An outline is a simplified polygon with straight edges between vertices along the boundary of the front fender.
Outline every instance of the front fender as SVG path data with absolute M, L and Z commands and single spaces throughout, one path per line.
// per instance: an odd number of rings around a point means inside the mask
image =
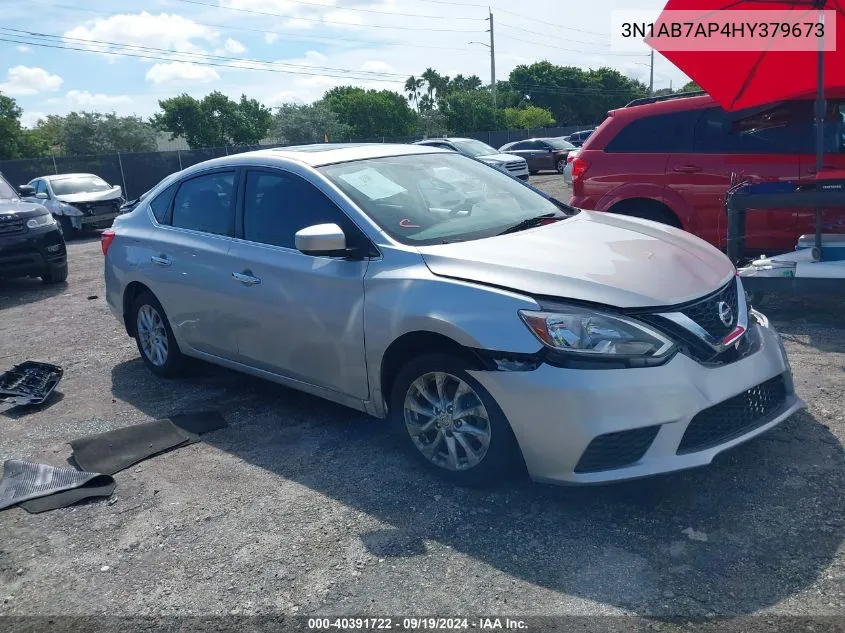
M 50 211 L 55 215 L 73 217 L 80 217 L 84 215 L 79 209 L 68 203 L 56 203 L 51 206 Z
M 535 310 L 540 308 L 533 299 L 512 292 L 437 276 L 430 272 L 418 253 L 395 252 L 389 264 L 386 260 L 372 261 L 365 280 L 365 310 L 364 319 L 368 376 L 375 415 L 383 414 L 383 402 L 386 395 L 381 393 L 381 366 L 386 351 L 393 342 L 404 334 L 422 332 L 442 335 L 465 347 L 522 354 L 534 354 L 543 346 L 521 321 L 517 312 L 522 309 Z

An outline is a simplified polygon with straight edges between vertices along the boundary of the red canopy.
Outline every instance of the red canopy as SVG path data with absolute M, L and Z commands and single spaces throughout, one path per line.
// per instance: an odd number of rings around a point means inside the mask
M 646 38 L 646 42 L 670 61 L 708 93 L 726 110 L 732 111 L 789 99 L 814 97 L 817 91 L 818 51 L 757 50 L 753 51 L 671 50 L 661 46 L 666 40 Z M 807 22 L 816 20 L 816 4 L 811 0 L 669 0 L 656 24 L 673 21 L 672 17 L 667 11 L 694 11 L 704 16 L 715 10 L 772 11 L 794 12 L 805 17 Z M 824 84 L 826 96 L 841 96 L 845 91 L 845 0 L 826 0 L 824 10 L 836 12 L 835 38 L 835 50 L 826 50 L 824 54 Z M 827 34 L 832 30 L 826 24 Z

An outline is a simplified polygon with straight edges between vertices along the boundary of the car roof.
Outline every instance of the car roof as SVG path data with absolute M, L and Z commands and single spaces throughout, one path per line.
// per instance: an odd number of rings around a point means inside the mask
M 314 167 L 353 161 L 396 156 L 440 153 L 444 153 L 448 150 L 420 145 L 377 143 L 332 143 L 282 147 L 234 154 L 197 164 L 202 166 L 221 165 L 234 165 L 263 160 L 285 159 L 299 162 Z
M 35 179 L 44 179 L 50 181 L 66 179 L 82 177 L 91 177 L 100 178 L 96 174 L 86 173 L 65 173 L 67 174 L 50 175 L 39 177 Z

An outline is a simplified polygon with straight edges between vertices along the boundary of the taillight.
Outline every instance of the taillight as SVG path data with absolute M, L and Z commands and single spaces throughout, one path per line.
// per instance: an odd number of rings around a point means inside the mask
M 571 174 L 573 181 L 579 179 L 583 177 L 589 167 L 589 162 L 585 159 L 579 156 L 577 156 L 572 162 L 572 174 Z
M 104 231 L 101 235 L 101 245 L 102 251 L 104 256 L 106 256 L 109 248 L 115 238 L 115 234 L 113 230 L 108 229 Z

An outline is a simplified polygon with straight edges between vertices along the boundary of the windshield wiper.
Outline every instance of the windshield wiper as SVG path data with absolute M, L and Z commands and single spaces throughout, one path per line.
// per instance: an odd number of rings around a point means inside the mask
M 498 235 L 504 235 L 529 229 L 544 224 L 546 220 L 553 219 L 560 220 L 567 216 L 559 216 L 557 212 L 551 212 L 525 219 L 514 225 L 509 227 L 497 234 Z

